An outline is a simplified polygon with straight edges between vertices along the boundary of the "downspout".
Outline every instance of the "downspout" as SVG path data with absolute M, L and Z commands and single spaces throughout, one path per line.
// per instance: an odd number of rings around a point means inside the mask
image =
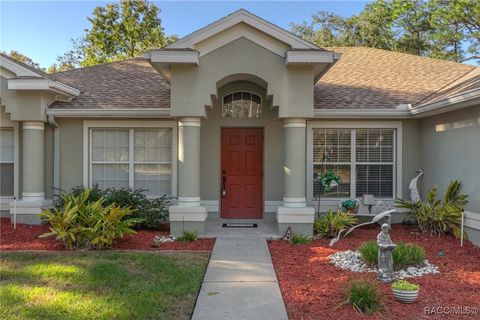
M 53 155 L 54 153 L 53 162 L 53 188 L 54 186 L 53 192 L 54 196 L 58 196 L 60 192 L 60 135 L 60 128 L 57 122 L 55 121 L 55 117 L 51 115 L 47 115 L 47 120 L 49 124 L 53 127 L 54 131 L 54 136 Z

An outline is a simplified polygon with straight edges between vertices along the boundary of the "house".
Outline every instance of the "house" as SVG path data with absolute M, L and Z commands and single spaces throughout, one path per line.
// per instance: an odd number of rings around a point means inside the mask
M 311 234 L 317 196 L 321 194 L 321 210 L 338 207 L 339 200 L 370 194 L 390 206 L 396 197 L 409 198 L 408 183 L 420 167 L 425 172 L 421 185 L 422 196 L 435 184 L 442 193 L 450 180 L 462 180 L 464 192 L 470 196 L 465 223 L 473 241 L 480 242 L 480 69 L 467 65 L 370 48 L 320 48 L 244 10 L 239 10 L 163 48 L 150 51 L 142 57 L 52 74 L 47 74 L 1 55 L 1 207 L 3 217 L 15 214 L 18 222 L 39 223 L 38 213 L 49 206 L 56 188 L 68 189 L 74 186 L 127 187 L 146 189 L 148 196 L 172 195 L 178 199 L 170 209 L 171 232 L 178 233 L 184 228 L 204 232 L 205 220 L 240 219 L 260 219 L 277 222 L 279 234 L 291 227 L 294 232 Z M 342 178 L 340 184 L 327 194 L 315 178 L 326 170 L 332 170 Z

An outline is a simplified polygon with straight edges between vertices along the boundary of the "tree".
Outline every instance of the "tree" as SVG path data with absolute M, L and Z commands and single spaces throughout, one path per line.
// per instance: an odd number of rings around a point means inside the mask
M 161 47 L 176 40 L 176 36 L 165 36 L 159 17 L 160 10 L 156 5 L 147 1 L 137 0 L 122 0 L 118 3 L 113 3 L 97 7 L 93 10 L 92 17 L 87 18 L 91 25 L 90 29 L 85 29 L 85 36 L 79 39 L 72 40 L 72 49 L 57 58 L 57 63 L 50 68 L 51 71 L 67 70 L 76 67 L 92 66 L 96 64 L 120 60 L 137 56 L 155 47 Z
M 460 62 L 468 60 L 480 60 L 480 1 L 464 0 L 377 0 L 366 5 L 364 9 L 357 15 L 349 17 L 342 17 L 330 12 L 321 11 L 312 16 L 312 23 L 291 24 L 292 32 L 320 46 L 363 46 L 390 50 Z
M 17 51 L 13 50 L 9 51 L 11 52 L 1 51 L 2 53 L 3 54 L 11 58 L 21 62 L 36 69 L 38 69 L 43 70 L 38 63 L 32 60 L 32 59 L 25 55 Z

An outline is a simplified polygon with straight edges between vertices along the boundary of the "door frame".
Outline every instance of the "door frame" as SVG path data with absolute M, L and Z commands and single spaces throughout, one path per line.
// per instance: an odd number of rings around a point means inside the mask
M 261 192 L 262 192 L 261 199 L 261 206 L 262 210 L 260 219 L 263 219 L 265 215 L 265 127 L 261 126 L 220 126 L 220 133 L 219 131 L 220 136 L 219 151 L 220 149 L 219 176 L 220 177 L 219 184 L 218 193 L 220 198 L 219 202 L 219 206 L 218 210 L 220 219 L 243 219 L 243 218 L 223 218 L 222 205 L 223 200 L 222 193 L 222 149 L 222 145 L 223 129 L 261 129 L 262 137 L 262 158 L 261 171 L 262 175 L 261 179 L 262 183 Z M 246 219 L 250 218 L 245 218 Z

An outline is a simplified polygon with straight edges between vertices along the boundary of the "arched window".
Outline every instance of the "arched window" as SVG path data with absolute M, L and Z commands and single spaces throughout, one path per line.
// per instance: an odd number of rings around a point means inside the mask
M 225 118 L 262 118 L 262 110 L 261 97 L 251 92 L 239 91 L 228 94 L 223 97 L 222 116 Z

